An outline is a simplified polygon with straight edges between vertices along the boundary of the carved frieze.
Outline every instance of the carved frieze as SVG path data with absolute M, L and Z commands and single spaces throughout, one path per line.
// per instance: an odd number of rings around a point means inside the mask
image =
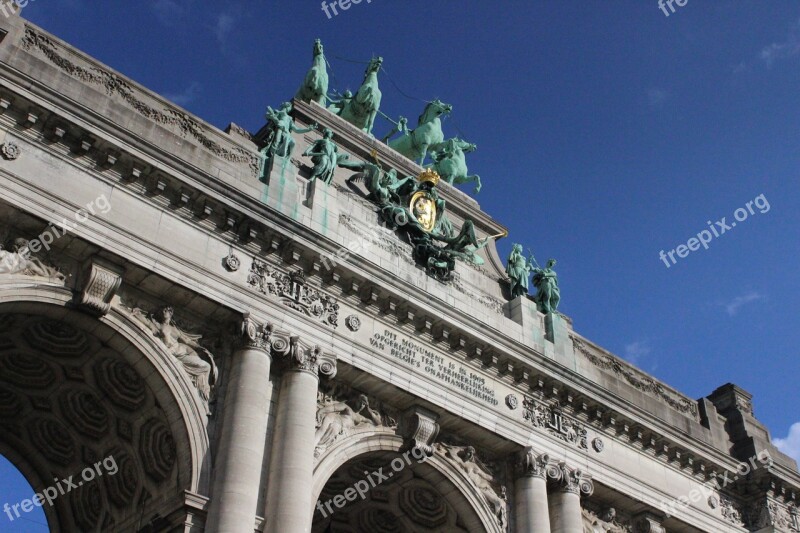
M 588 432 L 586 426 L 573 418 L 566 415 L 557 402 L 549 405 L 541 400 L 532 397 L 528 397 L 523 400 L 523 418 L 529 421 L 536 428 L 540 428 L 561 439 L 582 449 L 588 449 Z
M 60 52 L 58 45 L 47 36 L 30 26 L 26 26 L 21 44 L 22 50 L 39 52 L 55 66 L 69 75 L 85 83 L 102 87 L 109 96 L 117 95 L 136 112 L 158 124 L 175 127 L 183 137 L 191 137 L 204 148 L 218 157 L 231 162 L 248 164 L 253 177 L 257 177 L 260 170 L 261 160 L 259 156 L 238 146 L 224 147 L 209 137 L 206 128 L 187 114 L 176 108 L 164 108 L 160 110 L 148 104 L 139 96 L 135 88 L 116 74 L 94 66 L 80 66 Z
M 654 380 L 645 374 L 609 355 L 598 352 L 594 353 L 580 340 L 573 338 L 573 343 L 576 351 L 580 353 L 594 365 L 604 370 L 609 371 L 621 377 L 636 389 L 661 400 L 680 412 L 696 418 L 698 413 L 697 403 L 692 400 L 667 389 L 660 383 Z
M 249 285 L 263 294 L 277 296 L 283 305 L 318 319 L 334 328 L 338 327 L 338 319 L 339 305 L 336 299 L 327 295 L 308 285 L 303 270 L 297 270 L 287 274 L 277 271 L 262 261 L 254 258 L 247 280 Z

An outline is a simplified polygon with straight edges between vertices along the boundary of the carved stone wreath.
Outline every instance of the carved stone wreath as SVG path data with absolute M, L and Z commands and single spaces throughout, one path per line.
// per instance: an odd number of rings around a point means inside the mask
M 356 315 L 350 315 L 345 319 L 345 323 L 349 330 L 354 331 L 354 332 L 359 330 L 361 326 L 361 322 L 360 318 Z
M 518 399 L 515 395 L 511 394 L 510 394 L 506 396 L 505 400 L 506 404 L 509 409 L 514 410 L 518 407 Z
M 334 328 L 338 327 L 338 317 L 339 305 L 337 300 L 307 285 L 304 271 L 298 270 L 287 274 L 277 271 L 262 261 L 254 258 L 248 277 L 248 284 L 263 294 L 269 294 L 278 296 L 282 304 L 286 306 L 318 319 Z
M 16 160 L 20 156 L 21 152 L 19 145 L 13 142 L 9 141 L 4 143 L 0 146 L 0 152 L 3 158 L 7 160 Z

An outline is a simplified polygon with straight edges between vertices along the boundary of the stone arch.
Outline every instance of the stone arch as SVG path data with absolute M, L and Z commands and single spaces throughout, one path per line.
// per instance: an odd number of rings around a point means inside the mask
M 471 532 L 502 532 L 501 528 L 488 508 L 482 495 L 462 472 L 441 456 L 436 454 L 419 463 L 410 455 L 411 464 L 404 460 L 417 479 L 425 480 L 428 489 L 433 488 L 439 496 L 458 512 L 461 530 Z M 359 431 L 340 439 L 320 456 L 315 466 L 312 493 L 316 504 L 327 484 L 340 469 L 362 458 L 373 459 L 376 465 L 382 461 L 387 466 L 393 458 L 402 457 L 401 451 L 405 441 L 393 431 L 385 429 Z M 438 530 L 434 522 L 430 522 L 431 530 Z M 403 511 L 410 511 L 406 506 Z
M 0 283 L 0 452 L 19 469 L 38 494 L 52 485 L 64 489 L 66 484 L 57 482 L 73 474 L 75 481 L 89 477 L 84 468 L 102 463 L 94 469 L 107 475 L 96 475 L 83 486 L 58 494 L 51 505 L 42 505 L 52 530 L 137 529 L 151 523 L 154 518 L 174 520 L 184 509 L 188 493 L 208 494 L 209 444 L 205 407 L 180 366 L 153 335 L 125 313 L 113 309 L 100 319 L 72 308 L 73 293 L 60 284 L 14 276 Z

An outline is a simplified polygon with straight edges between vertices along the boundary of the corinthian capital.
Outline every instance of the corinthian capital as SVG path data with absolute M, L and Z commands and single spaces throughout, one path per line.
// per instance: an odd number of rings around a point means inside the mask
M 255 321 L 249 313 L 245 313 L 240 326 L 241 333 L 239 341 L 241 348 L 259 349 L 269 353 L 271 346 L 272 325 L 268 324 L 261 324 Z
M 522 453 L 520 459 L 520 463 L 522 474 L 523 476 L 538 477 L 543 479 L 547 479 L 547 469 L 550 462 L 549 454 L 540 454 L 531 447 L 527 447 Z
M 594 487 L 590 476 L 584 473 L 579 469 L 574 469 L 561 462 L 554 468 L 548 466 L 547 473 L 548 477 L 555 482 L 561 491 L 576 494 L 589 496 L 593 493 Z

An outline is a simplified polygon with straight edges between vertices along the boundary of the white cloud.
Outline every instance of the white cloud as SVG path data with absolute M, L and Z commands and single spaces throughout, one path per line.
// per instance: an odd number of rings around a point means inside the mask
M 647 357 L 652 351 L 647 341 L 636 341 L 625 345 L 624 354 L 625 352 L 624 358 L 634 365 L 639 365 L 643 358 Z
M 790 30 L 785 40 L 781 42 L 775 42 L 763 48 L 760 53 L 760 59 L 765 63 L 768 68 L 772 67 L 776 61 L 794 56 L 800 53 L 800 20 Z
M 217 18 L 214 28 L 214 33 L 216 36 L 218 41 L 222 44 L 226 42 L 228 36 L 234 27 L 235 19 L 233 15 L 226 13 L 221 13 Z
M 170 26 L 174 25 L 177 19 L 183 16 L 186 11 L 186 0 L 152 0 L 151 5 L 156 17 L 163 25 Z
M 197 82 L 192 82 L 185 90 L 180 93 L 174 94 L 163 94 L 164 98 L 179 106 L 184 107 L 193 102 L 199 94 L 201 90 L 201 85 Z
M 725 305 L 726 310 L 729 316 L 733 316 L 737 314 L 741 307 L 753 302 L 765 299 L 765 296 L 755 291 L 748 292 L 749 293 L 736 297 Z
M 796 460 L 800 465 L 800 422 L 794 424 L 790 427 L 788 436 L 782 439 L 778 438 L 773 440 L 773 444 L 782 452 Z

